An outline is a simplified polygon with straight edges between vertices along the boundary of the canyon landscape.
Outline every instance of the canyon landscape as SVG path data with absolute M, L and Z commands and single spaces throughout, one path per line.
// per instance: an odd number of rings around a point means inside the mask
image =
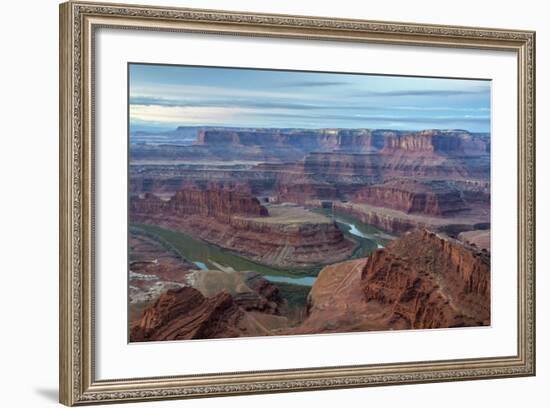
M 491 324 L 490 214 L 491 210 L 491 138 L 488 115 L 472 115 L 470 111 L 487 112 L 489 89 L 483 81 L 422 78 L 373 77 L 364 75 L 317 74 L 286 71 L 219 69 L 234 77 L 229 89 L 210 68 L 153 66 L 133 64 L 130 71 L 130 112 L 128 186 L 128 340 L 134 342 L 487 326 Z M 322 104 L 318 98 L 327 88 L 335 95 Z M 371 90 L 384 84 L 388 90 Z M 354 96 L 362 86 L 365 93 Z

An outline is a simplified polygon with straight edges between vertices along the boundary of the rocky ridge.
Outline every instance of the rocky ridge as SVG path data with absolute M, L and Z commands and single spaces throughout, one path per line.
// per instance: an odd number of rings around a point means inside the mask
M 216 129 L 199 131 L 196 145 L 207 146 L 240 146 L 283 147 L 294 148 L 312 151 L 334 150 L 368 152 L 387 150 L 427 151 L 448 154 L 472 154 L 487 153 L 490 149 L 490 144 L 484 134 L 473 134 L 463 130 L 427 130 L 415 132 L 388 130 L 356 129 L 319 129 L 315 130 L 293 129 L 243 129 L 239 130 L 231 129 Z
M 210 298 L 206 298 L 196 289 L 189 287 L 184 287 L 176 289 L 171 289 L 161 295 L 153 305 L 145 310 L 139 322 L 132 327 L 130 333 L 131 340 L 136 342 L 145 341 L 156 341 L 202 339 L 238 337 L 245 333 L 252 336 L 268 335 L 268 331 L 264 328 L 251 316 L 238 306 L 231 295 L 225 292 L 221 292 Z
M 249 336 L 348 332 L 354 331 L 421 329 L 472 326 L 485 326 L 490 324 L 490 254 L 459 241 L 424 230 L 416 230 L 406 234 L 368 257 L 329 265 L 321 271 L 309 294 L 305 319 L 295 327 L 289 327 L 277 308 L 265 305 L 281 305 L 277 289 L 255 273 L 243 274 L 249 289 L 244 290 L 237 285 L 233 293 L 211 287 L 205 292 L 205 287 L 200 291 L 190 287 L 169 290 L 143 312 L 142 316 L 131 328 L 131 341 L 176 340 L 202 338 L 219 338 Z
M 377 251 L 367 258 L 329 266 L 322 270 L 310 293 L 308 311 L 308 316 L 301 326 L 290 332 L 301 333 L 400 329 L 418 329 L 452 327 L 486 325 L 490 324 L 490 258 L 487 252 L 481 251 L 458 241 L 424 230 L 417 230 L 406 234 L 383 249 Z
M 152 194 L 132 197 L 130 201 L 130 216 L 132 222 L 156 225 L 182 231 L 196 238 L 239 253 L 255 261 L 279 267 L 303 267 L 340 261 L 351 255 L 356 244 L 346 238 L 334 222 L 325 217 L 311 214 L 307 211 L 298 207 L 282 207 L 275 209 L 276 215 L 271 214 L 256 198 L 246 193 L 224 192 L 194 190 L 179 192 L 166 201 Z
M 406 213 L 422 213 L 437 216 L 444 216 L 469 209 L 465 201 L 463 200 L 461 192 L 445 181 L 419 181 L 412 179 L 397 179 L 378 185 L 367 186 L 359 190 L 355 195 L 353 202 L 364 203 L 391 208 L 402 211 Z

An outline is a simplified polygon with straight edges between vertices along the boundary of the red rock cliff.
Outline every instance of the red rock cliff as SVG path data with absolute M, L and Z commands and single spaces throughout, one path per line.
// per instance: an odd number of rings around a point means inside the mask
M 395 327 L 408 328 L 428 328 L 485 325 L 490 324 L 490 266 L 489 255 L 471 248 L 457 241 L 439 237 L 435 234 L 424 230 L 412 232 L 403 238 L 392 243 L 387 250 L 376 251 L 368 260 L 362 273 L 362 281 L 366 299 L 385 305 L 392 305 L 392 316 L 386 321 Z
M 457 130 L 426 130 L 410 133 L 389 135 L 386 137 L 383 151 L 388 152 L 398 150 L 412 152 L 434 152 L 442 154 L 457 155 L 474 155 L 487 154 L 490 148 L 488 139 L 473 135 L 469 132 Z
M 413 132 L 361 129 L 320 129 L 312 130 L 294 129 L 290 130 L 278 129 L 216 129 L 212 130 L 203 130 L 198 133 L 197 146 L 229 146 L 288 147 L 305 149 L 309 152 L 321 150 L 362 152 L 387 151 L 401 150 L 411 152 L 435 152 L 447 154 L 486 154 L 490 149 L 489 141 L 487 137 L 470 133 L 462 130 L 428 130 Z
M 214 296 L 209 298 L 204 297 L 199 291 L 190 287 L 184 287 L 177 289 L 169 290 L 160 296 L 155 303 L 146 309 L 138 323 L 131 328 L 130 335 L 131 341 L 158 341 L 237 337 L 245 335 L 259 336 L 268 334 L 266 330 L 253 319 L 240 307 L 236 304 L 231 295 L 225 292 L 221 292 Z
M 259 262 L 279 267 L 308 266 L 341 261 L 351 255 L 357 244 L 347 238 L 332 220 L 299 207 L 286 206 L 270 209 L 271 213 L 254 197 L 247 193 L 209 190 L 203 191 L 193 189 L 178 192 L 167 202 L 151 194 L 146 194 L 143 198 L 133 197 L 130 202 L 130 216 L 132 222 L 156 225 L 182 231 L 194 237 L 233 251 Z
M 258 199 L 246 192 L 234 191 L 229 191 L 221 189 L 210 189 L 206 190 L 194 189 L 185 189 L 176 193 L 170 200 L 164 201 L 152 194 L 145 194 L 144 198 L 132 197 L 130 201 L 130 210 L 135 213 L 146 214 L 162 214 L 175 216 L 192 215 L 199 215 L 205 217 L 211 217 L 223 220 L 227 220 L 234 215 L 242 215 L 254 217 L 264 217 L 268 216 L 268 211 L 265 207 L 261 205 Z
M 392 181 L 379 185 L 368 186 L 358 191 L 355 195 L 354 202 L 371 204 L 371 205 L 395 209 L 408 213 L 422 213 L 430 215 L 442 216 L 469 209 L 462 198 L 459 190 L 451 187 L 446 182 L 430 181 L 419 182 L 414 180 L 392 180 Z
M 307 320 L 292 332 L 301 333 L 402 329 L 418 329 L 486 325 L 490 324 L 490 255 L 486 252 L 480 251 L 453 239 L 441 237 L 425 230 L 417 230 L 406 234 L 392 243 L 387 248 L 378 250 L 367 258 L 331 265 L 322 270 L 310 293 Z

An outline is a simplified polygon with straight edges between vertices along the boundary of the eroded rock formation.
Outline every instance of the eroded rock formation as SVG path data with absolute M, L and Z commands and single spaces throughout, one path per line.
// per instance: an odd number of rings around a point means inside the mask
M 196 270 L 188 283 L 193 284 L 168 290 L 146 307 L 139 318 L 131 323 L 130 334 L 131 341 L 154 341 L 236 337 L 266 335 L 270 334 L 272 329 L 287 325 L 287 319 L 281 313 L 286 307 L 286 301 L 280 297 L 279 289 L 256 272 L 246 272 L 207 270 Z
M 281 296 L 278 287 L 266 279 L 260 274 L 256 272 L 246 271 L 235 271 L 227 267 L 225 271 L 217 270 L 197 270 L 188 276 L 187 284 L 198 290 L 206 297 L 212 297 L 219 293 L 224 291 L 232 295 L 236 303 L 248 311 L 255 311 L 273 314 L 280 314 L 285 307 L 285 301 Z
M 490 151 L 490 143 L 487 137 L 470 133 L 466 131 L 458 130 L 425 130 L 417 132 L 405 132 L 399 133 L 395 132 L 385 138 L 384 151 L 393 151 L 398 150 L 412 152 L 432 152 L 447 155 L 477 155 L 488 154 Z
M 442 232 L 454 237 L 463 231 L 467 231 L 480 228 L 489 228 L 490 213 L 488 208 L 477 208 L 467 211 L 459 211 L 448 213 L 444 216 L 413 212 L 409 213 L 391 208 L 381 207 L 363 203 L 345 202 L 335 202 L 334 207 L 335 211 L 345 214 L 349 214 L 364 223 L 372 225 L 391 233 L 400 234 L 418 228 L 424 228 L 435 231 Z M 311 202 L 312 205 L 323 205 L 319 202 Z
M 237 252 L 259 262 L 280 267 L 295 266 L 302 267 L 319 264 L 326 264 L 343 260 L 350 256 L 356 244 L 345 237 L 335 223 L 324 216 L 311 213 L 300 207 L 272 207 L 272 214 L 254 197 L 247 193 L 193 189 L 176 193 L 173 197 L 166 201 L 152 194 L 147 194 L 143 197 L 135 196 L 130 199 L 130 214 L 132 222 L 150 224 L 171 228 L 185 232 L 194 237 Z
M 399 179 L 389 181 L 383 184 L 364 187 L 356 193 L 354 200 L 356 202 L 370 204 L 376 206 L 396 209 L 408 213 L 421 213 L 439 216 L 443 216 L 467 210 L 468 206 L 462 198 L 461 192 L 445 181 L 419 181 L 411 179 Z
M 148 257 L 132 260 L 131 299 L 141 299 L 148 307 L 133 324 L 132 335 L 141 340 L 229 337 L 253 335 L 310 333 L 483 325 L 490 323 L 489 299 L 490 203 L 490 136 L 458 130 L 429 130 L 416 132 L 360 129 L 284 129 L 194 128 L 168 135 L 171 143 L 132 143 L 130 170 L 130 222 L 148 224 L 173 229 L 267 265 L 294 268 L 325 265 L 310 293 L 306 320 L 295 328 L 281 314 L 285 303 L 277 287 L 255 272 L 227 272 L 222 265 L 209 263 L 207 267 L 221 269 L 205 271 L 172 253 L 169 257 L 152 256 L 159 246 L 143 237 L 130 241 Z M 404 236 L 366 258 L 348 261 L 355 247 L 330 218 L 309 211 L 312 205 L 351 215 L 362 222 Z M 178 144 L 180 132 L 198 134 L 196 143 Z M 302 321 L 302 301 L 292 323 Z M 415 229 L 424 227 L 441 235 Z
M 242 215 L 254 217 L 268 217 L 268 210 L 259 203 L 258 199 L 245 192 L 235 191 L 230 191 L 222 189 L 211 189 L 203 190 L 191 188 L 177 192 L 173 197 L 166 201 L 164 201 L 152 194 L 145 194 L 143 199 L 134 197 L 130 202 L 130 211 L 137 213 L 145 213 L 171 215 L 175 216 L 196 215 L 204 217 L 212 217 L 220 220 L 227 221 L 234 215 Z
M 134 321 L 139 315 L 143 308 L 158 298 L 160 294 L 171 288 L 177 288 L 185 285 L 187 278 L 197 266 L 186 259 L 182 258 L 180 254 L 167 248 L 155 239 L 136 229 L 129 229 L 129 265 L 128 282 L 129 320 Z
M 437 152 L 445 154 L 472 154 L 487 153 L 490 149 L 488 138 L 483 134 L 473 134 L 463 130 L 428 130 L 413 132 L 386 130 L 354 129 L 320 129 L 314 130 L 290 129 L 211 129 L 199 131 L 196 145 L 205 146 L 253 146 L 298 148 L 306 152 L 310 151 L 337 150 L 345 151 L 366 152 L 397 149 L 417 152 L 422 151 Z
M 150 341 L 270 335 L 329 333 L 357 331 L 443 328 L 490 325 L 490 253 L 459 241 L 424 230 L 415 230 L 390 243 L 387 247 L 376 251 L 368 257 L 329 265 L 321 271 L 309 294 L 305 320 L 291 328 L 285 317 L 279 315 L 284 304 L 277 287 L 256 273 L 209 271 L 195 272 L 209 280 L 195 283 L 197 288 L 187 287 L 168 290 L 147 308 L 131 328 L 131 341 Z M 217 275 L 224 274 L 223 279 L 239 278 L 229 285 L 221 281 Z M 230 289 L 220 289 L 220 285 Z
M 376 153 L 394 153 L 403 152 L 407 154 L 423 155 L 430 154 L 443 155 L 451 157 L 488 155 L 490 151 L 490 141 L 487 134 L 476 134 L 461 130 L 428 130 L 415 132 L 389 130 L 353 129 L 318 129 L 314 130 L 296 129 L 234 129 L 213 128 L 199 130 L 196 143 L 191 146 L 172 144 L 132 144 L 131 149 L 132 159 L 192 160 L 209 160 L 232 159 L 270 161 L 280 162 L 299 160 L 311 153 L 320 152 L 363 154 Z
M 210 298 L 206 298 L 196 289 L 189 287 L 183 287 L 178 289 L 169 290 L 160 296 L 154 304 L 145 310 L 139 322 L 132 327 L 130 334 L 131 341 L 153 341 L 203 339 L 237 337 L 244 335 L 259 336 L 269 333 L 240 307 L 236 303 L 231 295 L 226 292 L 222 292 Z
M 383 249 L 377 251 L 367 258 L 331 265 L 322 270 L 310 293 L 308 311 L 309 315 L 302 325 L 290 332 L 305 333 L 400 329 L 417 329 L 485 325 L 490 324 L 490 258 L 488 254 L 453 239 L 441 237 L 425 230 L 417 230 L 406 234 Z
M 488 207 L 490 200 L 490 139 L 488 134 L 477 134 L 459 130 L 429 130 L 414 132 L 360 129 L 235 129 L 211 128 L 200 131 L 197 143 L 192 146 L 132 146 L 142 153 L 131 155 L 137 160 L 152 159 L 154 164 L 133 164 L 130 169 L 130 188 L 133 193 L 153 192 L 159 194 L 171 194 L 186 189 L 186 182 L 191 181 L 204 190 L 210 183 L 227 184 L 240 184 L 255 196 L 273 200 L 303 204 L 311 200 L 325 200 L 346 201 L 353 200 L 365 187 L 383 185 L 392 179 L 404 178 L 427 181 L 442 180 L 448 182 L 449 190 L 458 190 L 461 196 L 457 203 L 477 206 Z M 438 209 L 430 204 L 424 210 L 427 214 L 448 215 L 444 213 L 450 209 L 448 203 Z M 440 202 L 445 199 L 441 192 L 435 191 L 430 195 Z M 154 161 L 156 157 L 164 159 L 160 167 Z M 407 201 L 393 197 L 390 202 Z M 449 202 L 455 199 L 450 195 Z

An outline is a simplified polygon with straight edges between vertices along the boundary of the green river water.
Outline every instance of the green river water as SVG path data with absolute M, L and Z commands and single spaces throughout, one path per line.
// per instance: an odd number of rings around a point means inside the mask
M 158 241 L 168 248 L 177 252 L 180 256 L 193 262 L 201 269 L 217 269 L 215 263 L 223 266 L 230 267 L 238 271 L 255 271 L 262 274 L 267 279 L 276 283 L 305 286 L 312 286 L 322 266 L 307 268 L 277 268 L 252 261 L 232 252 L 194 238 L 184 233 L 152 225 L 132 224 L 129 231 L 140 234 L 144 234 Z M 350 259 L 365 257 L 377 248 L 383 247 L 387 241 L 387 235 L 377 228 L 360 222 L 351 216 L 337 214 L 334 218 L 338 226 L 346 236 L 359 244 Z M 330 216 L 328 210 L 316 209 L 314 211 Z

